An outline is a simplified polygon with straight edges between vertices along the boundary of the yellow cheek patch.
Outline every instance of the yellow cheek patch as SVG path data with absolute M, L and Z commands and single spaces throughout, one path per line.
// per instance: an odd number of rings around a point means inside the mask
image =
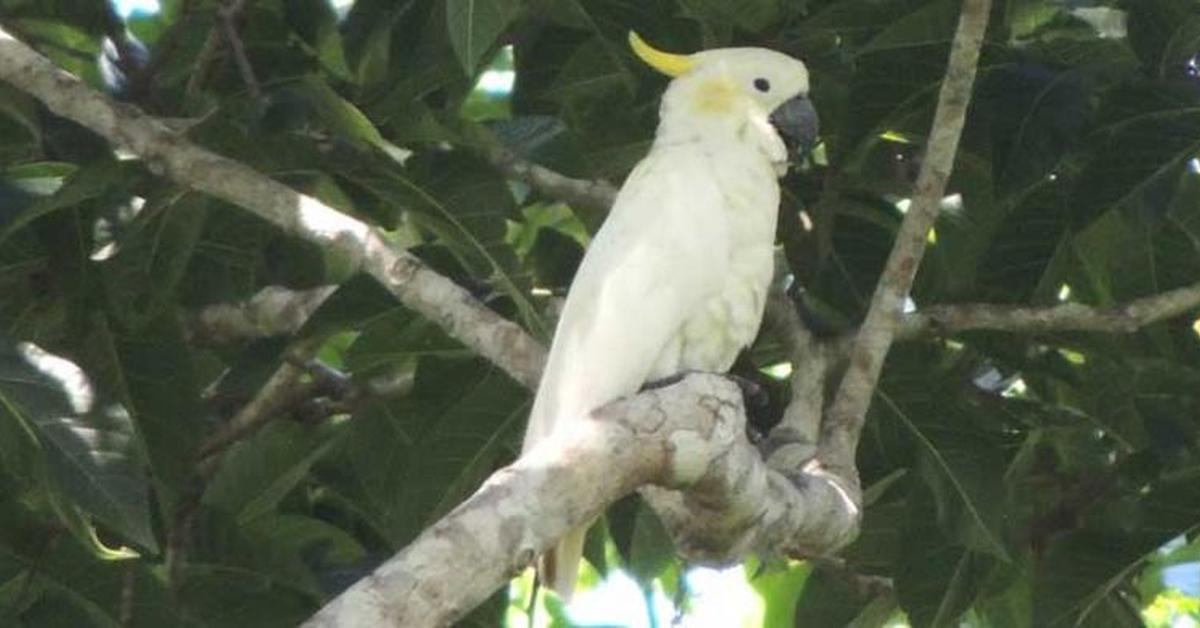
M 733 111 L 738 95 L 736 89 L 729 81 L 721 79 L 711 79 L 697 86 L 694 97 L 694 106 L 697 111 L 705 113 L 725 113 Z

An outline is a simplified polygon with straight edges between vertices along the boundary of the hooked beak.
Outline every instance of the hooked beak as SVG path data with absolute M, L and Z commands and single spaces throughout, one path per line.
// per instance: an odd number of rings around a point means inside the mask
M 817 113 L 806 95 L 797 95 L 776 108 L 769 116 L 769 120 L 783 139 L 790 153 L 803 157 L 809 153 L 816 145 L 819 129 L 819 123 Z

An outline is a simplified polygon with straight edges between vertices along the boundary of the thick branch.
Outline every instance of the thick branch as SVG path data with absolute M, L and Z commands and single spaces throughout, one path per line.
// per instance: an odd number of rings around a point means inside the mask
M 924 253 L 927 235 L 935 220 L 955 158 L 975 77 L 977 63 L 989 16 L 991 0 L 965 0 L 953 43 L 946 76 L 942 84 L 932 128 L 916 186 L 912 205 L 902 224 L 854 346 L 848 368 L 823 426 L 822 459 L 841 473 L 853 474 L 855 449 L 882 365 L 900 322 L 904 300 L 909 291 Z
M 1099 308 L 1076 303 L 1066 303 L 1045 307 L 1029 307 L 988 304 L 964 304 L 931 306 L 905 316 L 897 335 L 903 339 L 932 334 L 948 334 L 972 330 L 989 330 L 1021 332 L 1080 331 L 1124 333 L 1133 332 L 1150 324 L 1200 310 L 1200 283 L 1107 308 Z
M 151 170 L 187 186 L 241 206 L 295 236 L 325 247 L 338 266 L 366 271 L 382 283 L 402 303 L 443 327 L 448 333 L 528 387 L 536 383 L 544 358 L 544 348 L 519 327 L 477 302 L 469 292 L 425 266 L 421 260 L 407 252 L 394 250 L 377 230 L 234 161 L 194 145 L 134 107 L 117 105 L 0 29 L 0 77 L 40 100 L 53 112 L 82 124 L 115 144 L 140 156 Z
M 853 503 L 835 479 L 816 470 L 804 473 L 797 482 L 767 468 L 755 448 L 746 440 L 740 390 L 722 377 L 693 374 L 674 386 L 649 391 L 602 408 L 567 431 L 555 434 L 510 466 L 494 474 L 479 491 L 369 576 L 354 585 L 306 623 L 309 627 L 356 626 L 439 626 L 451 624 L 525 567 L 570 529 L 597 516 L 613 500 L 646 483 L 687 490 L 686 497 L 659 488 L 654 492 L 688 507 L 707 510 L 714 535 L 706 537 L 691 535 L 684 547 L 698 560 L 735 560 L 751 549 L 827 553 L 852 538 L 857 517 Z

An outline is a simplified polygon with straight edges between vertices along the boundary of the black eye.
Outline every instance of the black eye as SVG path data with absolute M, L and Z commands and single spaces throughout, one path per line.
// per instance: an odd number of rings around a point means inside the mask
M 754 80 L 753 84 L 756 89 L 761 92 L 768 92 L 770 89 L 770 83 L 767 79 L 763 78 L 758 78 Z

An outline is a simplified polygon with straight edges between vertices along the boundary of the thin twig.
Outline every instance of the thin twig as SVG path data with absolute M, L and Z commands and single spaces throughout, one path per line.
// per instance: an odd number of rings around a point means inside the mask
M 122 584 L 118 618 L 119 626 L 126 627 L 132 625 L 134 617 L 134 608 L 136 597 L 136 571 L 139 565 L 136 561 L 126 561 L 124 567 L 122 578 Z
M 305 365 L 319 349 L 322 338 L 302 340 L 287 350 L 284 360 L 268 380 L 238 412 L 200 447 L 197 475 L 207 479 L 215 471 L 219 456 L 231 445 L 245 438 L 279 415 L 283 409 L 313 396 L 317 382 L 307 377 L 309 371 Z
M 262 99 L 262 89 L 249 60 L 242 40 L 238 32 L 236 23 L 237 15 L 240 11 L 242 2 L 235 2 L 228 6 L 218 8 L 218 21 L 222 27 L 225 38 L 231 49 L 243 81 L 251 97 L 256 100 Z
M 149 62 L 142 70 L 138 78 L 138 89 L 143 91 L 135 91 L 134 102 L 143 102 L 139 95 L 146 101 L 154 102 L 154 88 L 157 77 L 162 68 L 166 67 L 180 47 L 180 43 L 186 39 L 179 35 L 193 18 L 192 10 L 195 0 L 184 0 L 180 8 L 180 16 L 159 36 Z
M 166 566 L 168 587 L 172 595 L 177 595 L 181 581 L 181 576 L 190 545 L 191 529 L 206 487 L 219 468 L 222 458 L 231 445 L 246 438 L 280 414 L 284 408 L 308 397 L 311 382 L 305 380 L 306 369 L 296 364 L 310 359 L 320 346 L 322 339 L 306 339 L 289 348 L 281 364 L 268 380 L 231 420 L 200 446 L 187 491 L 175 506 L 167 528 Z
M 496 148 L 487 154 L 488 160 L 508 177 L 525 183 L 536 190 L 550 197 L 575 205 L 592 209 L 608 210 L 616 199 L 617 189 L 607 181 L 571 178 L 522 158 L 510 150 L 503 148 Z
M 942 84 L 932 127 L 911 207 L 902 224 L 854 346 L 848 367 L 823 425 L 821 449 L 822 461 L 841 476 L 855 477 L 854 456 L 862 426 L 885 358 L 900 322 L 904 300 L 910 289 L 925 250 L 927 235 L 935 220 L 955 158 L 974 82 L 978 60 L 988 21 L 991 0 L 965 0 L 952 45 L 946 76 Z
M 185 88 L 185 96 L 189 101 L 197 98 L 211 70 L 212 64 L 220 49 L 219 45 L 222 39 L 219 29 L 210 30 L 196 57 L 195 66 L 189 78 Z
M 223 38 L 222 27 L 223 18 L 219 13 L 216 22 L 210 30 L 196 58 L 195 67 L 185 89 L 186 96 L 189 100 L 197 97 L 211 70 L 212 64 L 220 51 L 220 43 Z M 247 0 L 232 0 L 221 9 L 228 15 L 236 16 L 244 9 Z
M 895 594 L 895 586 L 892 578 L 860 573 L 856 571 L 843 559 L 839 557 L 821 557 L 810 559 L 817 568 L 825 570 L 831 575 L 840 579 L 850 585 L 861 596 L 875 597 Z

